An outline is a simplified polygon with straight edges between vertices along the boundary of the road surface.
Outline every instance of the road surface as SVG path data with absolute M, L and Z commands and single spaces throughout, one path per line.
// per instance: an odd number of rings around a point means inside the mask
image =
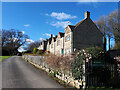
M 51 78 L 46 75 L 45 72 L 42 71 L 36 68 L 32 65 L 22 60 L 20 56 L 14 56 L 12 57 L 11 57 L 7 59 L 2 61 L 2 88 L 65 88 L 54 81 L 52 78 Z

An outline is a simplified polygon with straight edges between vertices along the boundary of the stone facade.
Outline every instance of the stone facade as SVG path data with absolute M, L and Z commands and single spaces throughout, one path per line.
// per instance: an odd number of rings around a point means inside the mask
M 47 48 L 47 44 L 48 42 L 44 40 L 43 40 L 38 48 L 40 50 L 46 50 Z
M 49 51 L 54 54 L 55 54 L 55 45 L 56 37 L 52 37 L 51 40 L 51 44 L 49 46 Z
M 74 26 L 70 25 L 68 25 L 65 29 L 65 33 L 63 33 L 59 32 L 57 36 L 53 37 L 53 35 L 51 35 L 51 36 L 47 41 L 46 39 L 47 45 L 45 44 L 39 45 L 41 46 L 39 47 L 44 47 L 44 45 L 46 45 L 46 50 L 51 52 L 52 53 L 56 55 L 68 55 L 75 51 L 75 50 L 79 50 L 85 48 L 95 46 L 103 47 L 103 35 L 92 20 L 91 20 L 90 16 L 90 12 L 87 11 L 85 14 L 85 19 L 84 19 L 75 25 Z M 43 43 L 45 43 L 44 41 Z
M 57 38 L 56 37 L 55 48 L 55 54 L 58 55 L 63 55 L 64 53 L 64 45 L 63 47 L 64 43 L 64 33 L 59 32 Z

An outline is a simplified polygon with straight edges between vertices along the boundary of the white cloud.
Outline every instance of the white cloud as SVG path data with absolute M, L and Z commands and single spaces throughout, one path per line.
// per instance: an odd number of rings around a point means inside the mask
M 23 47 L 19 47 L 18 50 L 19 52 L 23 52 L 26 51 Z
M 66 28 L 68 24 L 69 25 L 72 23 L 69 21 L 64 21 L 66 22 L 62 21 L 58 21 L 55 23 L 51 23 L 51 25 L 56 27 L 59 28 L 59 27 Z
M 42 35 L 47 36 L 51 37 L 51 34 L 46 33 Z M 56 36 L 52 34 L 54 38 Z
M 65 12 L 59 13 L 53 12 L 49 15 L 50 14 L 45 14 L 46 16 L 50 16 L 55 18 L 59 20 L 72 19 L 77 18 L 77 16 L 73 16 L 69 14 L 63 13 Z
M 33 43 L 34 41 L 30 39 L 26 39 L 26 42 L 29 43 Z
M 40 41 L 43 41 L 43 38 L 40 38 Z
M 21 30 L 22 34 L 23 34 L 26 32 L 22 31 Z
M 50 34 L 46 33 L 42 35 L 51 36 L 51 34 Z
M 28 27 L 30 26 L 30 24 L 26 24 L 23 26 Z

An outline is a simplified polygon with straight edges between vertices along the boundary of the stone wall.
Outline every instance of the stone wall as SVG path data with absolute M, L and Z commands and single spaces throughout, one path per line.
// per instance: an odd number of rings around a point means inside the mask
M 24 55 L 21 57 L 25 60 L 38 68 L 39 68 L 47 72 L 48 74 L 53 73 L 54 73 L 55 69 L 54 69 L 47 65 L 45 61 L 45 57 L 43 56 L 34 56 L 28 55 Z M 65 83 L 74 87 L 79 88 L 80 88 L 82 85 L 84 89 L 85 87 L 85 82 L 78 80 L 74 80 L 73 76 L 72 78 L 72 74 L 70 71 L 69 75 L 67 75 L 63 72 L 61 72 L 63 71 L 59 72 L 54 76 L 57 78 L 61 80 L 67 82 Z

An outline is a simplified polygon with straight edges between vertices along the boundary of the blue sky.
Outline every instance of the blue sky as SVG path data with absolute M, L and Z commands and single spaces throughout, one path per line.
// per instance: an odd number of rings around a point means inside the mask
M 50 37 L 49 36 L 50 34 L 57 35 L 59 31 L 60 32 L 64 32 L 64 28 L 65 28 L 67 24 L 75 25 L 76 24 L 83 19 L 84 19 L 84 14 L 86 11 L 90 11 L 91 15 L 91 19 L 94 21 L 98 20 L 100 16 L 104 15 L 108 15 L 111 12 L 118 9 L 118 3 L 116 2 L 84 2 L 86 3 L 78 2 L 3 2 L 2 5 L 2 28 L 5 29 L 17 29 L 22 31 L 26 34 L 29 35 L 30 39 L 34 41 L 39 40 L 41 38 L 45 39 Z

